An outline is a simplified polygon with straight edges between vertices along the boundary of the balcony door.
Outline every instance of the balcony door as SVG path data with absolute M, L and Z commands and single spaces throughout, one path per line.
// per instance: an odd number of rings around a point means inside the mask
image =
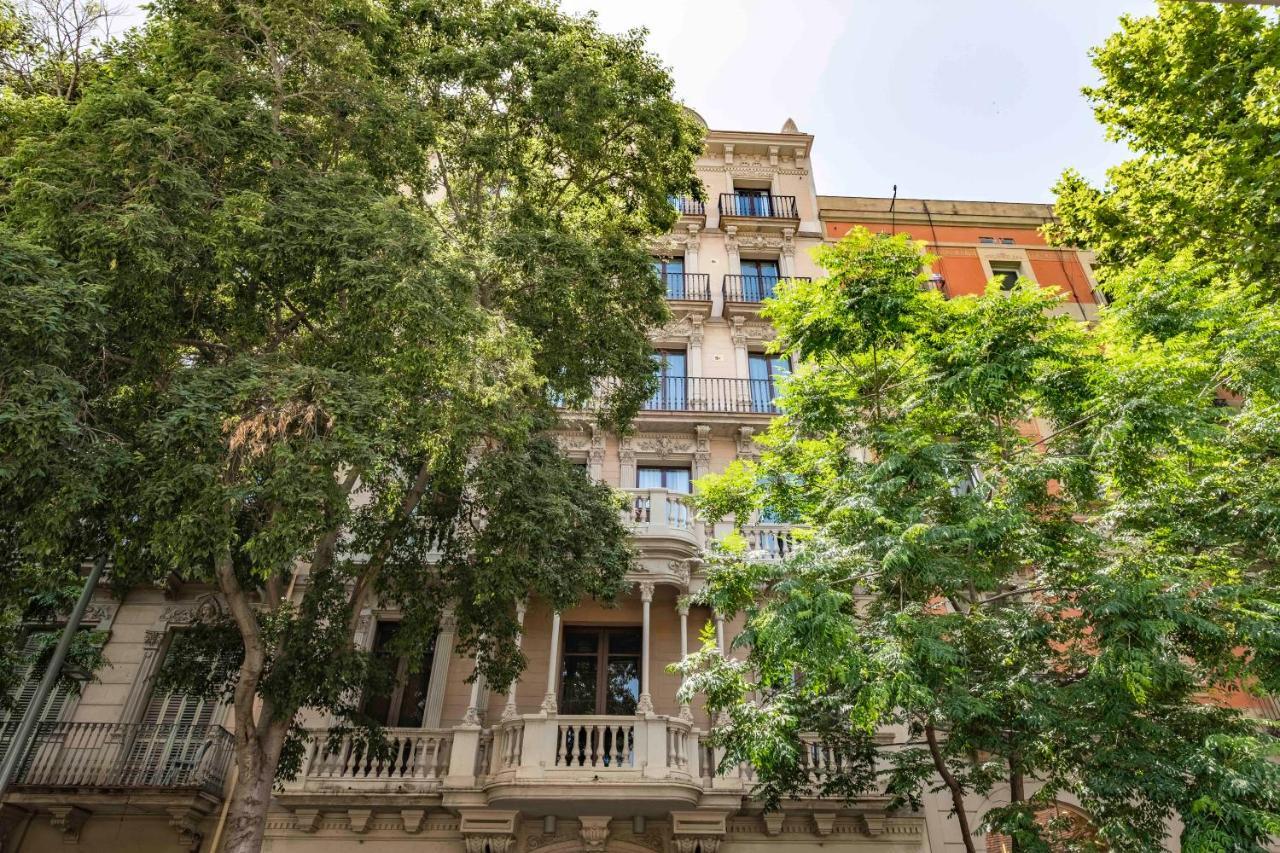
M 197 777 L 206 753 L 213 743 L 211 729 L 219 704 L 180 690 L 172 690 L 153 680 L 147 703 L 137 724 L 124 733 L 124 761 L 119 770 L 118 784 L 170 786 L 191 784 Z M 186 643 L 190 636 L 181 631 L 174 631 L 170 636 L 156 672 L 163 672 L 165 659 L 198 659 L 200 653 Z
M 759 188 L 735 188 L 736 213 L 740 216 L 761 217 L 767 218 L 772 216 L 772 201 L 769 189 Z
M 645 409 L 665 411 L 680 411 L 686 409 L 687 397 L 687 357 L 685 351 L 673 350 L 658 350 L 652 356 L 659 383 L 657 391 L 646 404 Z
M 33 698 L 45 672 L 39 664 L 40 651 L 57 639 L 54 631 L 32 631 L 26 635 L 20 658 L 20 677 L 14 680 L 14 687 L 10 692 L 7 710 L 0 710 L 0 757 L 8 751 L 13 736 Z M 39 723 L 53 723 L 59 719 L 69 695 L 60 679 L 54 686 L 39 717 Z
M 564 648 L 561 679 L 560 713 L 568 715 L 598 715 L 629 716 L 635 714 L 639 695 L 639 676 L 641 661 L 642 630 L 638 627 L 608 628 L 575 626 L 564 628 Z
M 784 356 L 753 353 L 749 355 L 749 377 L 751 408 L 752 412 L 770 413 L 776 411 L 777 381 L 790 375 L 790 363 L 788 358 Z
M 667 299 L 686 299 L 684 258 L 676 258 L 659 258 L 654 260 L 653 264 L 655 271 L 664 283 L 666 290 Z
M 367 690 L 362 703 L 363 713 L 379 724 L 389 727 L 420 727 L 423 723 L 434 652 L 434 639 L 422 655 L 411 661 L 410 656 L 393 652 L 393 644 L 401 626 L 400 621 L 380 621 L 376 623 L 372 653 L 383 677 L 388 679 L 381 689 Z
M 779 269 L 777 260 L 766 260 L 745 259 L 741 260 L 742 287 L 745 302 L 759 302 L 772 297 L 779 277 Z

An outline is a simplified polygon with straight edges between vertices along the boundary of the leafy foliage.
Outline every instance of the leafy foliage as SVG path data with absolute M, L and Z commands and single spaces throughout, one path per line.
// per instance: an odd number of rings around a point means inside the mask
M 805 545 L 780 564 L 725 552 L 713 567 L 705 599 L 720 612 L 745 614 L 741 660 L 725 659 L 710 645 L 684 663 L 689 695 L 700 691 L 727 722 L 716 733 L 730 763 L 753 762 L 769 805 L 817 789 L 832 797 L 886 791 L 898 804 L 915 804 L 934 786 L 950 795 L 968 844 L 973 845 L 962 803 L 1002 790 L 1010 804 L 982 815 L 987 830 L 1009 834 L 1023 851 L 1094 842 L 1060 837 L 1034 819 L 1037 811 L 1062 793 L 1076 797 L 1089 813 L 1103 843 L 1121 851 L 1158 848 L 1168 818 L 1181 816 L 1187 849 L 1258 849 L 1280 826 L 1280 775 L 1254 722 L 1208 698 L 1280 686 L 1275 509 L 1277 410 L 1274 372 L 1265 369 L 1280 332 L 1280 316 L 1263 296 L 1216 299 L 1201 286 L 1216 273 L 1197 264 L 1140 266 L 1113 278 L 1116 302 L 1095 328 L 1053 314 L 1060 298 L 1024 279 L 1006 294 L 993 282 L 983 295 L 948 300 L 922 286 L 920 248 L 907 240 L 858 230 L 816 254 L 828 277 L 784 285 L 764 310 L 779 330 L 778 348 L 805 356 L 782 396 L 783 415 L 766 434 L 763 458 L 700 482 L 700 509 L 711 518 L 777 508 L 813 531 Z M 837 751 L 842 763 L 816 772 L 804 743 L 817 739 Z M 1244 397 L 1239 407 L 1214 405 L 1224 383 Z M 907 735 L 888 746 L 877 736 L 888 729 Z
M 231 849 L 253 849 L 261 835 L 264 787 L 296 741 L 299 712 L 313 708 L 362 725 L 355 700 L 378 676 L 352 642 L 361 611 L 384 600 L 405 613 L 404 652 L 425 649 L 446 607 L 456 617 L 460 648 L 477 653 L 490 684 L 507 684 L 524 663 L 514 647 L 516 598 L 538 594 L 562 606 L 583 593 L 610 598 L 631 560 L 613 495 L 583 479 L 540 434 L 556 422 L 550 399 L 584 399 L 596 386 L 614 389 L 604 419 L 624 423 L 653 386 L 645 328 L 666 318 L 662 285 L 650 268 L 646 243 L 675 222 L 669 196 L 694 192 L 698 127 L 671 97 L 671 79 L 634 33 L 616 37 L 537 0 L 467 0 L 450 3 L 217 2 L 165 0 L 86 77 L 80 96 L 50 114 L 9 92 L 26 122 L 2 141 L 0 199 L 7 225 L 5 316 L 21 334 L 4 341 L 3 473 L 5 557 L 43 574 L 112 547 L 114 582 L 123 588 L 176 572 L 186 582 L 216 584 L 228 606 L 171 665 L 170 684 L 232 699 L 240 780 L 228 825 Z

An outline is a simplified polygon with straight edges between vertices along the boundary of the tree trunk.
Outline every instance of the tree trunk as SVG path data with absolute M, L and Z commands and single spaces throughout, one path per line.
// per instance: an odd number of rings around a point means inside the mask
M 221 853 L 257 853 L 261 850 L 274 779 L 288 723 L 272 720 L 264 722 L 259 736 L 242 739 L 237 733 L 237 777 L 230 798 Z
M 967 853 L 976 853 L 964 801 L 963 790 L 947 766 L 938 743 L 935 730 L 932 724 L 926 724 L 924 729 L 930 752 L 936 769 L 950 793 L 953 807 Z

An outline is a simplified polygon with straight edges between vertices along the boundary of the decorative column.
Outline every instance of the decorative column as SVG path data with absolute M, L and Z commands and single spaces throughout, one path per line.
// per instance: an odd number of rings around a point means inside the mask
M 636 458 L 634 449 L 629 438 L 622 438 L 619 450 L 620 478 L 619 486 L 624 489 L 634 488 L 636 483 Z
M 637 705 L 637 714 L 652 714 L 654 710 L 651 696 L 649 675 L 651 654 L 650 647 L 651 628 L 650 624 L 651 605 L 655 589 L 655 584 L 651 582 L 642 582 L 638 584 L 642 602 L 642 650 L 641 673 L 641 691 Z
M 561 615 L 559 611 L 554 611 L 553 616 L 547 678 L 545 695 L 541 707 L 542 712 L 549 714 L 557 714 L 556 683 L 556 673 L 559 656 L 559 647 L 561 628 Z
M 725 226 L 725 239 L 724 243 L 728 257 L 728 274 L 735 275 L 741 274 L 741 267 L 739 249 L 739 245 L 737 239 L 737 226 L 733 225 Z
M 603 466 L 605 455 L 605 434 L 597 425 L 592 424 L 590 428 L 591 432 L 590 447 L 588 451 L 588 465 L 590 475 L 593 481 L 599 483 L 603 483 Z
M 700 273 L 699 266 L 700 234 L 701 227 L 697 224 L 689 224 L 687 228 L 688 236 L 685 247 L 684 268 L 686 273 Z
M 462 725 L 472 727 L 480 727 L 482 723 L 479 708 L 481 696 L 484 689 L 484 676 L 478 672 L 480 659 L 478 654 L 474 660 L 476 670 L 472 683 L 468 707 L 463 717 Z
M 714 617 L 717 641 L 722 656 L 727 654 L 725 631 L 724 617 L 720 612 L 715 612 Z
M 516 693 L 518 682 L 518 677 L 511 681 L 508 690 L 506 703 L 502 715 L 502 720 L 507 721 L 515 718 L 519 715 L 516 698 Z M 520 598 L 516 602 L 516 613 L 518 628 L 515 640 L 515 645 L 517 650 L 521 649 L 523 624 L 527 610 L 527 599 Z
M 795 257 L 794 228 L 783 228 L 783 240 L 780 250 L 780 274 L 784 277 L 790 277 L 795 275 Z
M 442 614 L 434 648 L 423 723 L 424 728 L 434 729 L 440 727 L 445 690 L 456 638 L 456 621 L 451 607 Z
M 682 660 L 688 657 L 688 623 L 689 605 L 686 599 L 682 597 L 677 599 L 677 611 L 680 622 L 680 652 Z M 681 700 L 679 715 L 681 719 L 692 721 L 692 715 L 689 703 Z M 684 687 L 684 676 L 682 672 L 680 679 L 680 687 Z

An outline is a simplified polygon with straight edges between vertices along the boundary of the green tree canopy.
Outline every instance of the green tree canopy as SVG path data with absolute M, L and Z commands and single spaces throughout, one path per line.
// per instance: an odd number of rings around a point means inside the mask
M 980 816 L 986 829 L 1009 834 L 1021 850 L 1047 850 L 1055 831 L 1037 825 L 1034 813 L 1058 796 L 1073 797 L 1085 807 L 1104 844 L 1119 850 L 1157 850 L 1171 816 L 1182 818 L 1184 850 L 1259 850 L 1280 827 L 1280 774 L 1255 723 L 1215 700 L 1240 689 L 1280 690 L 1280 598 L 1277 594 L 1277 376 L 1266 368 L 1280 332 L 1280 316 L 1266 301 L 1191 300 L 1195 274 L 1162 268 L 1115 279 L 1116 303 L 1093 328 L 1052 312 L 1061 298 L 1023 279 L 1013 290 L 948 300 L 923 286 L 921 250 L 906 239 L 856 230 L 838 244 L 816 251 L 827 278 L 787 283 L 764 311 L 779 329 L 778 349 L 805 357 L 781 398 L 784 414 L 765 435 L 763 458 L 700 481 L 700 508 L 709 519 L 732 513 L 740 525 L 763 509 L 809 530 L 802 547 L 781 563 L 730 550 L 716 559 L 704 598 L 721 613 L 744 613 L 743 660 L 725 659 L 711 646 L 685 662 L 689 693 L 701 692 L 726 722 L 715 731 L 729 764 L 751 761 L 768 804 L 817 790 L 834 798 L 886 792 L 898 805 L 915 804 L 935 784 L 950 796 L 968 847 L 974 847 L 966 810 L 994 791 L 1010 803 Z M 824 741 L 841 761 L 817 765 L 805 742 Z M 1227 375 L 1244 404 L 1215 405 Z M 891 746 L 877 736 L 887 730 L 901 733 Z
M 635 33 L 615 37 L 537 0 L 466 0 L 448 3 L 218 2 L 167 0 L 154 5 L 145 26 L 119 43 L 72 103 L 29 119 L 0 152 L 0 201 L 6 222 L 4 318 L 20 318 L 19 340 L 4 342 L 4 468 L 6 558 L 41 568 L 112 550 L 114 582 L 123 588 L 170 575 L 218 586 L 228 613 L 195 633 L 165 676 L 172 684 L 224 696 L 233 702 L 238 774 L 228 824 L 227 850 L 258 849 L 274 773 L 297 763 L 299 711 L 312 708 L 367 727 L 352 699 L 381 676 L 352 642 L 361 611 L 383 600 L 403 609 L 402 651 L 425 650 L 446 607 L 456 619 L 460 648 L 477 654 L 490 684 L 507 684 L 524 663 L 514 644 L 516 599 L 535 594 L 562 608 L 585 594 L 611 598 L 632 560 L 614 497 L 565 462 L 542 433 L 556 422 L 550 399 L 581 400 L 599 386 L 612 389 L 604 417 L 623 423 L 651 390 L 646 328 L 667 317 L 661 284 L 650 268 L 647 242 L 674 224 L 670 195 L 699 194 L 693 168 L 700 132 L 671 95 L 671 79 Z M 93 447 L 84 459 L 57 450 Z

